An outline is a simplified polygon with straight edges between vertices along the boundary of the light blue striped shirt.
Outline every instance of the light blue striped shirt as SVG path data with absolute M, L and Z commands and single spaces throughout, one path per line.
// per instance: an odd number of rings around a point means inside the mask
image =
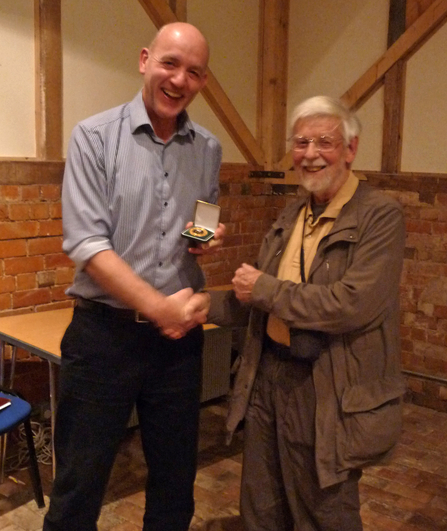
M 120 308 L 124 305 L 103 291 L 82 269 L 87 261 L 100 251 L 113 249 L 140 277 L 167 296 L 185 287 L 192 287 L 195 291 L 203 287 L 204 279 L 195 256 L 188 252 L 188 241 L 180 235 L 187 222 L 193 220 L 196 199 L 216 203 L 218 195 L 218 183 L 221 158 L 221 146 L 217 138 L 203 128 L 190 121 L 185 111 L 179 117 L 178 132 L 165 144 L 154 133 L 140 93 L 131 102 L 81 121 L 74 129 L 69 144 L 62 190 L 63 228 L 64 234 L 63 249 L 76 264 L 74 284 L 67 290 L 67 294 L 103 302 Z

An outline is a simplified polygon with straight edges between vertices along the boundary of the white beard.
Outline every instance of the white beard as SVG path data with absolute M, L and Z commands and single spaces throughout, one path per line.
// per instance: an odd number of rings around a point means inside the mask
M 338 190 L 339 187 L 338 183 L 344 181 L 344 176 L 346 169 L 344 161 L 342 160 L 336 165 L 328 166 L 322 158 L 318 158 L 310 164 L 304 161 L 297 169 L 297 173 L 299 178 L 299 184 L 310 193 L 317 194 L 324 194 L 331 191 L 335 187 L 335 194 Z M 321 166 L 326 166 L 323 170 L 313 173 L 304 170 L 308 166 L 314 167 Z

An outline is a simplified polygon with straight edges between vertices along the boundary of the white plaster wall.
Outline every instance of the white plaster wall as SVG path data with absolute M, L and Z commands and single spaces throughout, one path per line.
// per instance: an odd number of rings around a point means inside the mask
M 402 171 L 421 172 L 447 173 L 447 36 L 447 23 L 422 47 L 416 53 L 407 63 L 407 77 L 405 101 L 405 117 L 403 130 Z
M 384 90 L 380 87 L 356 113 L 361 122 L 362 128 L 357 155 L 352 166 L 354 170 L 361 170 L 380 171 L 381 167 L 382 151 L 383 119 L 384 115 L 383 108 Z
M 0 0 L 0 157 L 35 157 L 35 102 L 34 73 L 34 3 L 29 0 Z
M 141 87 L 141 77 L 138 70 L 139 49 L 149 44 L 156 32 L 155 28 L 138 1 L 104 0 L 62 0 L 63 74 L 63 108 L 64 116 L 63 127 L 64 149 L 65 154 L 71 131 L 77 122 L 89 116 L 131 100 Z

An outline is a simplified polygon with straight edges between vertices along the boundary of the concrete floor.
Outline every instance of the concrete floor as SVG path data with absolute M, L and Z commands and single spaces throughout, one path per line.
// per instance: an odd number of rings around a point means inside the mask
M 390 465 L 371 468 L 364 472 L 360 487 L 362 507 L 361 512 L 365 531 L 447 531 L 447 414 L 406 403 L 404 410 L 404 428 L 401 439 Z M 201 414 L 199 465 L 195 487 L 196 511 L 190 531 L 242 531 L 238 510 L 239 488 L 242 458 L 242 434 L 238 436 L 230 449 L 224 445 L 223 428 L 226 411 L 226 401 L 219 401 L 203 406 Z M 139 442 L 138 429 L 131 430 L 123 443 L 115 465 L 99 523 L 99 531 L 141 531 L 144 500 L 145 466 Z M 27 471 L 10 472 L 10 477 L 0 487 L 0 531 L 41 531 L 43 515 L 47 509 L 38 510 L 32 496 Z M 51 466 L 40 465 L 46 500 L 51 488 Z

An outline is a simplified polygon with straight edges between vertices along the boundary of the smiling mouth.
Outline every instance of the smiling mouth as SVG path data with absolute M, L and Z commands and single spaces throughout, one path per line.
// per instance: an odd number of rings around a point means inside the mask
M 182 98 L 182 95 L 178 94 L 174 92 L 169 91 L 166 89 L 162 89 L 163 93 L 169 98 L 171 99 L 178 100 Z
M 327 166 L 323 165 L 320 165 L 322 166 L 303 166 L 303 169 L 306 171 L 313 173 L 317 172 L 325 168 Z

